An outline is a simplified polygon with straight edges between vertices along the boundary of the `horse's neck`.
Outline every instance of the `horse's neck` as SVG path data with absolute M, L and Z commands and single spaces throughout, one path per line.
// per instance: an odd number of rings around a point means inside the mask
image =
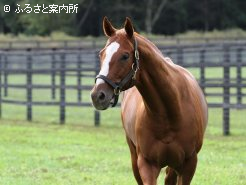
M 165 59 L 159 50 L 152 44 L 148 41 L 145 41 L 142 37 L 139 40 L 139 50 L 141 57 L 140 63 L 140 67 L 139 80 L 137 84 L 137 87 L 143 98 L 146 107 L 149 112 L 160 115 L 176 117 L 177 118 L 180 107 L 179 100 L 180 98 L 178 89 L 176 84 L 180 77 L 176 75 L 177 68 L 176 70 L 173 63 Z

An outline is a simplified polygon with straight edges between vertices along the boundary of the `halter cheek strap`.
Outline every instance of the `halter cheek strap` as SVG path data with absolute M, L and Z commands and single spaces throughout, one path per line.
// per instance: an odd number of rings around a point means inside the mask
M 95 79 L 95 82 L 97 79 L 101 79 L 103 80 L 109 85 L 113 88 L 114 92 L 114 104 L 113 102 L 112 107 L 115 107 L 118 101 L 119 97 L 119 96 L 124 86 L 131 80 L 135 80 L 136 78 L 136 74 L 139 69 L 139 57 L 138 46 L 136 38 L 134 36 L 134 60 L 132 66 L 132 68 L 128 74 L 119 82 L 114 82 L 107 77 L 103 75 L 97 75 Z

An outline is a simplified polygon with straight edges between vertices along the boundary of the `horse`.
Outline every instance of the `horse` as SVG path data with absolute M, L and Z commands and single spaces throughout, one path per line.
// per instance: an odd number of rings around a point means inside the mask
M 160 50 L 149 40 L 134 31 L 134 27 L 130 18 L 126 18 L 123 28 L 119 29 L 114 28 L 108 18 L 104 16 L 103 23 L 103 29 L 104 33 L 108 38 L 106 45 L 99 53 L 101 69 L 95 81 L 95 85 L 91 91 L 91 97 L 93 105 L 97 110 L 105 110 L 116 105 L 118 100 L 119 94 L 123 92 L 121 107 L 121 117 L 126 136 L 126 140 L 130 150 L 132 165 L 132 169 L 136 180 L 139 185 L 156 185 L 161 169 L 166 167 L 164 185 L 189 185 L 194 175 L 198 161 L 197 156 L 202 146 L 205 131 L 208 119 L 208 112 L 207 103 L 203 93 L 196 80 L 191 73 L 182 67 L 173 63 L 171 59 L 163 56 Z

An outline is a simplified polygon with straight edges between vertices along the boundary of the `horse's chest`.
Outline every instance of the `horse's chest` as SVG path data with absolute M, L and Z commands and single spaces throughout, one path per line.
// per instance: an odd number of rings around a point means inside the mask
M 149 160 L 154 162 L 163 167 L 167 165 L 172 166 L 177 166 L 182 163 L 182 162 L 184 158 L 184 152 L 182 148 L 175 139 L 175 135 L 172 131 L 163 129 L 152 130 L 142 128 L 142 129 L 138 130 L 137 141 L 137 147 L 139 151 L 143 156 Z

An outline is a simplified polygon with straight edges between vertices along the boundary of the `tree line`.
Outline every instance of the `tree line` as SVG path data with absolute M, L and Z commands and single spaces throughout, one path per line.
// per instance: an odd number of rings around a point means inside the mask
M 23 33 L 29 35 L 48 35 L 55 31 L 61 31 L 70 35 L 81 36 L 89 35 L 98 36 L 102 34 L 102 20 L 105 15 L 111 20 L 116 27 L 121 27 L 127 15 L 133 20 L 135 28 L 138 32 L 144 32 L 148 33 L 172 35 L 177 33 L 181 33 L 189 30 L 208 31 L 216 29 L 221 30 L 232 28 L 239 28 L 246 29 L 246 0 L 155 0 L 109 0 L 105 1 L 99 0 L 0 0 L 0 32 L 16 34 Z M 51 10 L 56 7 L 55 11 Z M 72 9 L 69 13 L 68 10 Z

